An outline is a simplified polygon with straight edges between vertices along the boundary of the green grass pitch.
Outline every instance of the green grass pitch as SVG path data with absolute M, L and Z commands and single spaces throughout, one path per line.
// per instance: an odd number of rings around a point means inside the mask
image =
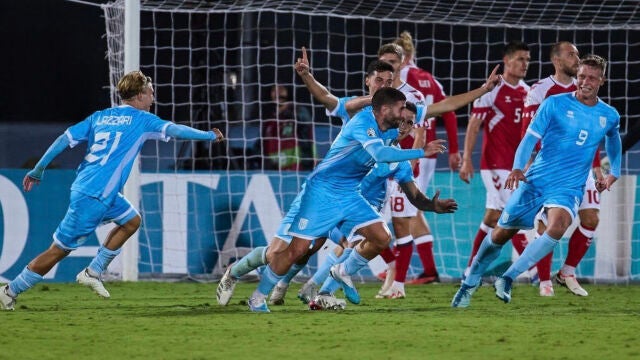
M 590 297 L 580 298 L 557 286 L 555 298 L 540 298 L 534 286 L 518 285 L 514 288 L 512 304 L 505 304 L 496 299 L 490 286 L 483 286 L 474 296 L 471 307 L 467 309 L 450 309 L 450 301 L 457 288 L 456 284 L 407 286 L 407 298 L 400 300 L 381 300 L 373 298 L 380 284 L 359 284 L 363 300 L 361 305 L 348 305 L 344 311 L 334 312 L 309 311 L 295 296 L 300 286 L 295 283 L 290 289 L 284 306 L 271 306 L 271 314 L 249 313 L 244 303 L 257 284 L 239 283 L 234 297 L 226 308 L 216 304 L 215 284 L 152 282 L 111 282 L 106 284 L 112 295 L 111 300 L 100 299 L 86 288 L 73 284 L 41 284 L 20 296 L 15 311 L 0 313 L 0 358 L 29 359 L 382 359 L 639 359 L 640 353 L 640 286 L 586 285 Z

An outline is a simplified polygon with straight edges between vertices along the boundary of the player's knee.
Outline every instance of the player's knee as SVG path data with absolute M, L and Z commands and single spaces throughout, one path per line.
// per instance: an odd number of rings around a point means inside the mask
M 581 214 L 580 219 L 580 223 L 582 227 L 591 228 L 589 229 L 594 229 L 598 226 L 599 222 L 599 218 L 598 213 L 594 211 L 595 212 L 588 212 Z
M 141 218 L 138 214 L 121 226 L 126 230 L 126 231 L 132 234 L 139 229 L 139 228 L 141 224 Z

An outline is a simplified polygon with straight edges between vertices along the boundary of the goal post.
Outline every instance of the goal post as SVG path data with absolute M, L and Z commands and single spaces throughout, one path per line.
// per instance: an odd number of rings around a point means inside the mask
M 157 100 L 153 110 L 159 117 L 205 130 L 220 128 L 228 140 L 219 145 L 187 141 L 147 142 L 140 157 L 141 174 L 132 174 L 129 181 L 139 189 L 140 209 L 143 217 L 138 246 L 123 259 L 124 267 L 135 268 L 141 279 L 169 276 L 204 277 L 221 274 L 225 267 L 254 247 L 267 244 L 292 199 L 296 195 L 309 169 L 307 165 L 292 169 L 281 167 L 291 153 L 299 164 L 312 164 L 323 157 L 339 130 L 338 122 L 326 116 L 324 107 L 312 99 L 292 68 L 302 46 L 307 47 L 313 75 L 337 96 L 364 94 L 364 68 L 376 55 L 378 47 L 408 30 L 415 40 L 417 64 L 437 77 L 448 94 L 459 94 L 480 85 L 494 66 L 501 63 L 501 49 L 508 40 L 521 40 L 530 45 L 532 60 L 525 80 L 529 85 L 553 72 L 548 53 L 552 44 L 563 39 L 574 42 L 582 54 L 595 53 L 609 59 L 608 80 L 599 95 L 622 114 L 621 133 L 625 135 L 628 125 L 640 120 L 640 94 L 634 89 L 640 81 L 640 72 L 631 70 L 640 64 L 640 21 L 636 1 L 566 3 L 562 1 L 480 1 L 446 4 L 439 2 L 424 4 L 406 0 L 387 2 L 305 0 L 293 3 L 284 1 L 206 2 L 190 0 L 144 0 L 139 2 L 139 48 L 127 50 L 126 0 L 103 4 L 106 22 L 112 101 L 116 105 L 115 82 L 128 68 L 127 53 L 139 51 L 139 68 L 154 79 Z M 609 224 L 599 226 L 595 242 L 578 270 L 578 276 L 593 280 L 623 282 L 640 278 L 640 207 L 636 174 L 640 171 L 640 152 L 636 146 L 623 155 L 624 186 L 614 187 L 615 198 L 632 201 L 603 201 L 602 218 Z M 473 238 L 484 213 L 484 190 L 478 174 L 470 186 L 463 183 L 441 158 L 429 194 L 439 189 L 444 197 L 454 197 L 463 206 L 455 215 L 426 215 L 435 237 L 434 245 L 437 266 L 442 279 L 458 278 L 467 261 Z M 294 105 L 286 115 L 276 113 L 270 90 L 281 85 Z M 461 145 L 470 108 L 463 108 L 456 112 L 459 123 L 459 141 Z M 288 125 L 299 139 L 294 151 L 281 137 Z M 554 256 L 554 271 L 566 254 L 566 238 Z M 421 270 L 416 256 L 408 273 L 411 277 Z M 312 273 L 318 261 L 313 259 L 304 274 Z M 478 169 L 479 147 L 472 156 Z M 611 275 L 610 262 L 614 263 L 616 275 Z M 274 163 L 274 145 L 279 162 Z M 311 134 L 306 144 L 300 139 Z M 437 132 L 444 139 L 443 126 Z M 609 246 L 613 235 L 617 244 Z

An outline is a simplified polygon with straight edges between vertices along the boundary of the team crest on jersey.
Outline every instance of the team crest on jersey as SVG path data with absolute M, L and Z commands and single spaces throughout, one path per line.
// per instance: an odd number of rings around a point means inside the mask
M 509 96 L 505 96 L 505 102 L 507 103 L 511 103 L 511 97 Z
M 299 221 L 298 226 L 300 230 L 305 230 L 308 224 L 308 219 L 302 218 Z
M 602 116 L 599 117 L 600 126 L 604 128 L 606 124 L 607 120 L 606 117 Z
M 574 112 L 570 110 L 568 110 L 566 115 L 568 118 L 573 119 L 574 117 Z
M 370 137 L 375 137 L 376 135 L 376 133 L 374 129 L 373 128 L 369 128 L 367 131 L 367 135 Z
M 419 80 L 419 87 L 424 88 L 430 88 L 430 82 L 427 80 Z

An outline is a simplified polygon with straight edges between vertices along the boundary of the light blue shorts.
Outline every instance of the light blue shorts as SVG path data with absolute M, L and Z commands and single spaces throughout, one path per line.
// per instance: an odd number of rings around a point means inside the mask
M 72 191 L 70 195 L 70 204 L 66 214 L 53 235 L 54 243 L 63 250 L 71 251 L 76 249 L 84 243 L 86 239 L 101 223 L 114 222 L 119 225 L 123 225 L 139 214 L 122 194 L 118 193 L 110 205 L 108 205 L 96 198 L 87 196 L 76 191 Z
M 288 232 L 295 217 L 299 212 L 300 208 L 301 199 L 304 192 L 305 184 L 303 184 L 301 190 L 291 204 L 289 209 L 285 216 L 282 220 L 274 236 L 282 240 L 287 244 L 291 243 L 292 237 Z M 337 227 L 331 230 L 327 236 L 328 239 L 339 245 L 342 237 L 342 234 Z
M 338 191 L 324 187 L 321 183 L 313 183 L 312 179 L 307 185 L 301 200 L 299 212 L 295 217 L 289 230 L 289 234 L 304 239 L 312 240 L 321 237 L 325 237 L 336 225 L 341 224 L 340 229 L 351 229 L 350 233 L 343 233 L 348 237 L 360 228 L 378 222 L 385 223 L 378 211 L 368 203 L 359 191 Z
M 575 218 L 581 201 L 583 192 L 578 189 L 563 189 L 559 187 L 550 191 L 537 189 L 533 185 L 521 182 L 518 188 L 516 189 L 508 200 L 498 222 L 499 226 L 506 229 L 533 229 L 536 215 L 543 208 L 562 208 L 571 214 L 572 218 Z

